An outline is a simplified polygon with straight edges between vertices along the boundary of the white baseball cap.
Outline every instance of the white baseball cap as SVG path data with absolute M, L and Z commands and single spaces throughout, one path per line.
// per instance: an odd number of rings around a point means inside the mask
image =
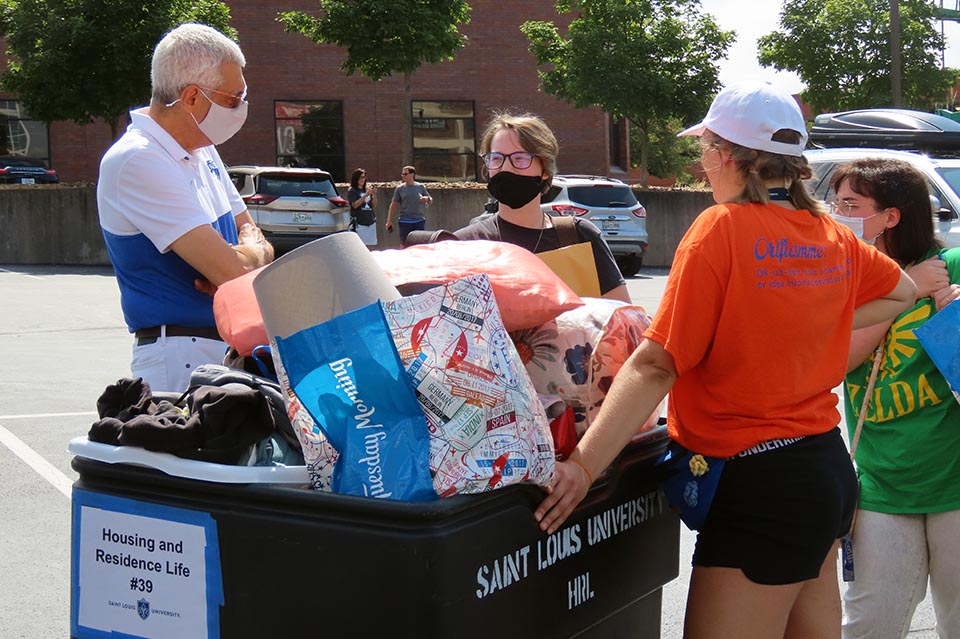
M 728 141 L 747 148 L 790 156 L 802 156 L 807 138 L 806 125 L 797 101 L 788 93 L 767 82 L 745 82 L 731 85 L 723 89 L 714 100 L 702 122 L 679 133 L 678 136 L 701 136 L 706 128 Z M 781 129 L 793 130 L 801 135 L 798 143 L 777 142 L 772 139 L 773 135 Z

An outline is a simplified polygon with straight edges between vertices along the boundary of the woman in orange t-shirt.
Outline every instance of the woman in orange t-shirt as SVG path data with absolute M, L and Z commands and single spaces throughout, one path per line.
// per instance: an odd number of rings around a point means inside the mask
M 914 304 L 915 286 L 897 265 L 826 215 L 825 206 L 811 197 L 802 182 L 811 172 L 802 154 L 807 129 L 794 97 L 763 82 L 729 86 L 716 97 L 704 121 L 680 134 L 701 136 L 702 163 L 718 203 L 699 215 L 678 246 L 661 306 L 643 341 L 618 374 L 597 418 L 567 462 L 558 464 L 556 479 L 535 514 L 543 531 L 554 532 L 585 496 L 594 477 L 602 472 L 637 431 L 636 415 L 649 415 L 669 391 L 670 454 L 713 456 L 722 467 L 713 500 L 698 533 L 685 620 L 685 637 L 840 637 L 840 603 L 836 573 L 836 543 L 849 529 L 856 502 L 856 477 L 838 429 L 837 399 L 832 390 L 843 380 L 851 330 L 891 318 Z

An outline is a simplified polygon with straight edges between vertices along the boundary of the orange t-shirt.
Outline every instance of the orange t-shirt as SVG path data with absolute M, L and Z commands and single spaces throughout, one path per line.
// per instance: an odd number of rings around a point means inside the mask
M 893 291 L 901 272 L 897 264 L 827 216 L 820 217 L 770 204 L 724 204 L 708 208 L 696 219 L 679 244 L 660 308 L 645 336 L 662 345 L 673 358 L 678 376 L 669 398 L 668 429 L 672 438 L 695 452 L 715 456 L 731 456 L 762 441 L 823 433 L 840 423 L 833 389 L 843 381 L 855 307 Z

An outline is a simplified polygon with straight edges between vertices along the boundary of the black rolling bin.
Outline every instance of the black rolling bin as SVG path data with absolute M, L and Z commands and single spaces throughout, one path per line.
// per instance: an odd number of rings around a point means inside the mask
M 495 637 L 659 638 L 662 586 L 678 575 L 679 522 L 655 484 L 651 467 L 668 442 L 663 427 L 641 441 L 630 445 L 560 530 L 551 536 L 541 533 L 531 514 L 544 494 L 534 486 L 518 485 L 476 496 L 459 496 L 426 503 L 402 503 L 322 493 L 298 487 L 256 484 L 227 484 L 174 477 L 152 469 L 75 457 L 72 464 L 80 476 L 73 490 L 71 636 L 75 639 L 110 637 L 201 637 L 209 639 L 320 637 L 404 637 L 466 639 Z

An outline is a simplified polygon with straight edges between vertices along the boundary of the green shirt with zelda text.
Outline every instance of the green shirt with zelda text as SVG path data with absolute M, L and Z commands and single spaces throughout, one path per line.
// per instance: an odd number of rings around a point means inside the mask
M 915 306 L 897 317 L 888 332 L 875 387 L 866 415 L 856 454 L 856 462 L 861 482 L 860 508 L 892 514 L 934 513 L 960 509 L 960 405 L 948 385 L 912 332 L 927 321 L 937 311 L 933 300 L 928 297 L 919 300 Z M 873 355 L 846 376 L 844 401 L 851 442 L 873 364 Z M 951 283 L 960 283 L 960 247 L 941 253 L 948 266 Z

